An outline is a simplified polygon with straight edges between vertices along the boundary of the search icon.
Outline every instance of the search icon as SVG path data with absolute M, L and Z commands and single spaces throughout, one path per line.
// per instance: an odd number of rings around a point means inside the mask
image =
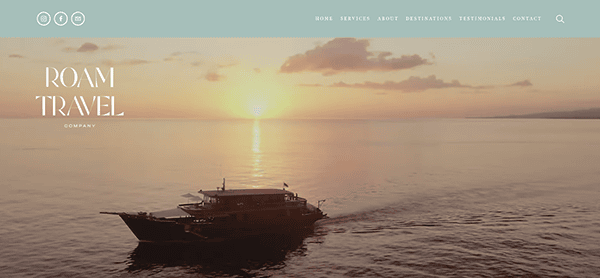
M 563 19 L 563 16 L 559 14 L 559 15 L 556 16 L 556 21 L 560 23 L 565 23 Z

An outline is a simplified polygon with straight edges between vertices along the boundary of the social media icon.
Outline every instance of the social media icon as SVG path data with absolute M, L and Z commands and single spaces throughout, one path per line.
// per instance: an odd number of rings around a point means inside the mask
M 36 19 L 38 24 L 42 26 L 45 26 L 49 24 L 51 20 L 50 14 L 44 11 L 43 11 L 38 14 Z
M 61 26 L 65 25 L 68 21 L 68 17 L 65 12 L 59 11 L 54 15 L 54 19 L 55 23 L 59 26 Z
M 81 26 L 85 21 L 85 16 L 82 12 L 78 11 L 76 12 L 74 12 L 71 16 L 71 22 L 76 26 Z

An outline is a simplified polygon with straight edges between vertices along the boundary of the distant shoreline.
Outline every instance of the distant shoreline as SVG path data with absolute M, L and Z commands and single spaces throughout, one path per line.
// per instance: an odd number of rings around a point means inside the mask
M 485 117 L 464 117 L 467 119 L 600 119 L 600 117 L 549 117 L 525 117 L 517 115 L 513 115 L 509 116 L 505 116 Z
M 594 108 L 590 109 L 570 111 L 549 112 L 529 114 L 517 115 L 498 116 L 486 117 L 468 117 L 466 118 L 493 119 L 491 118 L 500 119 L 600 119 L 600 108 Z

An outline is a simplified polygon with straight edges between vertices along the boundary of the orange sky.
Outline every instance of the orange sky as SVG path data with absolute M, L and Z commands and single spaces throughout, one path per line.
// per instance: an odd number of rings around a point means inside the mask
M 312 38 L 236 38 L 182 39 L 152 38 L 96 38 L 74 39 L 39 38 L 1 38 L 0 46 L 0 117 L 41 117 L 41 102 L 36 96 L 64 96 L 68 107 L 74 96 L 83 96 L 89 103 L 95 95 L 115 96 L 115 109 L 125 114 L 124 118 L 196 118 L 219 119 L 242 118 L 395 118 L 488 116 L 590 108 L 600 106 L 600 54 L 600 38 L 560 39 L 553 38 L 506 39 Z M 114 88 L 104 85 L 94 89 L 83 85 L 79 88 L 46 88 L 45 67 L 63 68 L 71 67 L 81 73 L 85 67 L 91 72 L 97 67 L 106 73 L 110 67 L 114 68 Z M 70 117 L 80 118 L 78 109 L 72 109 Z M 72 82 L 72 75 L 65 75 L 66 83 Z M 46 107 L 51 110 L 50 100 Z

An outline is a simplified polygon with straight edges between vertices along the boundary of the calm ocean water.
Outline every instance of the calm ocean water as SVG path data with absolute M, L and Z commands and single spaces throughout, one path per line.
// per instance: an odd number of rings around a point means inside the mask
M 0 277 L 253 277 L 516 277 L 599 277 L 600 266 L 600 122 L 593 120 L 518 120 L 496 119 L 375 121 L 306 121 L 82 120 L 45 119 L 25 120 L 0 120 L 0 247 Z M 285 180 L 293 191 L 315 203 L 320 199 L 327 199 L 322 209 L 332 217 L 318 222 L 314 230 L 291 236 L 258 237 L 249 241 L 206 245 L 168 245 L 139 243 L 119 217 L 100 215 L 99 211 L 152 211 L 172 208 L 186 200 L 179 195 L 219 187 L 224 176 L 229 188 L 281 187 Z M 95 123 L 95 128 L 64 128 L 71 123 Z

